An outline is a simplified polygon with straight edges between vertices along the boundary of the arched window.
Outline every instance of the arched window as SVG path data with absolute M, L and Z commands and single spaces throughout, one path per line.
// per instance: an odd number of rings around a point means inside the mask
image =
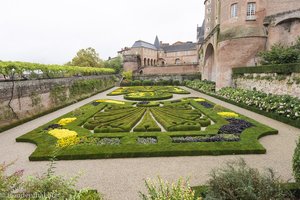
M 179 58 L 178 57 L 175 61 L 175 64 L 181 64 L 181 62 Z
M 144 58 L 144 66 L 148 65 L 147 64 L 147 60 L 148 59 Z
M 239 4 L 235 3 L 231 5 L 231 18 L 235 18 L 238 17 L 238 5 Z
M 255 20 L 256 18 L 256 4 L 255 2 L 251 2 L 247 4 L 247 20 Z

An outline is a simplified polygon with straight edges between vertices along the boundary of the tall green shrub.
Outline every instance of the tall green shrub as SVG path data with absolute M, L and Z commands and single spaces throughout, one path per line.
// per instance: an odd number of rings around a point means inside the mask
M 86 200 L 90 199 L 97 200 L 102 200 L 103 198 L 98 193 L 90 191 L 86 189 L 78 190 L 74 187 L 78 179 L 78 176 L 70 179 L 67 179 L 62 176 L 55 175 L 54 170 L 54 162 L 51 162 L 50 166 L 46 173 L 41 176 L 31 176 L 24 180 L 22 179 L 23 171 L 18 171 L 11 174 L 7 176 L 7 170 L 13 163 L 7 165 L 3 164 L 0 164 L 0 199 L 8 199 L 13 200 L 22 199 L 31 200 L 41 199 L 62 200 Z
M 149 194 L 144 194 L 140 192 L 140 196 L 142 200 L 201 200 L 201 198 L 195 196 L 195 192 L 190 187 L 188 182 L 181 179 L 179 179 L 177 183 L 171 183 L 171 184 L 166 181 L 164 181 L 160 178 L 158 178 L 158 181 L 153 181 L 149 180 L 145 182 L 148 193 Z
M 281 64 L 293 63 L 297 63 L 300 62 L 300 47 L 299 49 L 300 43 L 300 39 L 298 39 L 297 43 L 293 46 L 288 47 L 284 46 L 281 44 L 276 44 L 271 47 L 271 50 L 262 52 L 259 53 L 260 58 L 262 59 L 261 62 L 262 65 Z
M 264 173 L 260 173 L 257 169 L 251 168 L 246 165 L 245 161 L 241 159 L 242 160 L 227 163 L 226 167 L 218 169 L 213 170 L 210 175 L 211 177 L 209 181 L 209 188 L 205 199 L 208 200 L 284 200 L 289 194 L 285 191 L 279 178 L 274 174 L 273 170 L 269 169 Z
M 297 146 L 294 153 L 293 160 L 293 171 L 296 182 L 300 183 L 300 137 L 297 143 Z
M 123 72 L 122 74 L 125 80 L 130 81 L 132 81 L 133 77 L 133 72 L 131 71 L 126 71 L 128 72 Z

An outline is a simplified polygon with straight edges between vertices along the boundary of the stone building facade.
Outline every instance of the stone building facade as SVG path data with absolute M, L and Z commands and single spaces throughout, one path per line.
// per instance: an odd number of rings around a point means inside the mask
M 232 68 L 244 66 L 255 66 L 258 62 L 258 53 L 264 50 L 270 49 L 271 46 L 276 43 L 281 43 L 285 45 L 291 45 L 300 35 L 300 0 L 205 0 L 205 19 L 202 27 L 198 27 L 198 37 L 200 44 L 199 50 L 200 64 L 199 64 L 203 79 L 215 81 L 218 88 L 232 85 Z
M 198 50 L 197 43 L 191 42 L 177 42 L 171 45 L 167 43 L 162 43 L 157 36 L 153 44 L 140 40 L 135 42 L 131 48 L 126 48 L 122 49 L 119 53 L 123 56 L 124 64 L 124 71 L 132 71 L 136 74 L 188 74 L 199 73 L 199 69 Z

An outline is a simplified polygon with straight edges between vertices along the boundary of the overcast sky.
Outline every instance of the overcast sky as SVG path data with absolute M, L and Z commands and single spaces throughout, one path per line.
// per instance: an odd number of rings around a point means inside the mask
M 106 59 L 110 56 L 113 57 L 117 55 L 117 51 L 126 46 L 131 47 L 134 41 L 141 39 L 153 43 L 156 35 L 164 42 L 173 43 L 177 41 L 196 41 L 196 30 L 197 24 L 202 24 L 204 9 L 203 0 L 0 0 L 0 60 L 13 60 L 54 64 L 64 64 L 73 58 L 78 50 L 83 48 L 92 47 L 99 53 L 101 58 Z

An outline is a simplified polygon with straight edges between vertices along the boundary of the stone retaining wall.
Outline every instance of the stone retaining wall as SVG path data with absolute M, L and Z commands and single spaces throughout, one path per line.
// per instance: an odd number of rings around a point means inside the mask
M 233 79 L 235 87 L 244 89 L 262 91 L 262 92 L 275 94 L 282 95 L 288 95 L 300 98 L 300 73 L 293 73 L 289 75 L 285 74 L 269 73 L 257 73 L 249 74 L 245 73 L 247 74 L 240 75 L 236 77 Z
M 90 96 L 95 93 L 100 92 L 115 85 L 115 77 L 112 75 L 103 75 L 101 76 L 96 76 L 76 77 L 53 79 L 33 80 L 8 82 L 0 82 L 0 128 L 25 119 L 48 111 L 71 103 L 83 98 Z

